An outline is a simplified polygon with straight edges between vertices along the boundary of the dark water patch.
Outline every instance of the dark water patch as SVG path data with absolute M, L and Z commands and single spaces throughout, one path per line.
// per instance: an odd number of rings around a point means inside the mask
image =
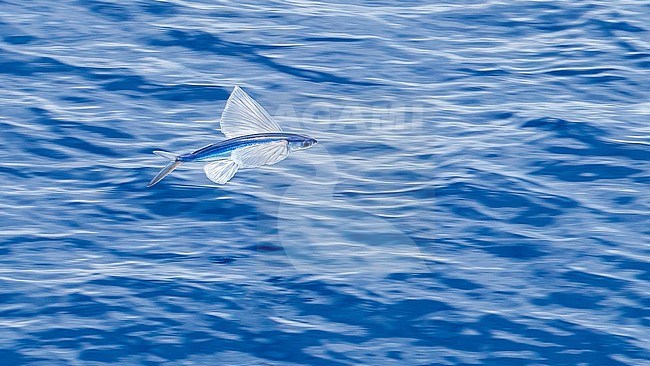
M 478 331 L 481 335 L 474 341 L 485 346 L 480 351 L 495 350 L 490 336 L 491 332 L 498 330 L 533 338 L 551 344 L 547 346 L 526 345 L 527 349 L 537 351 L 544 361 L 550 364 L 578 364 L 582 362 L 589 362 L 595 364 L 620 364 L 613 361 L 608 355 L 617 354 L 616 349 L 627 349 L 626 354 L 643 357 L 644 351 L 635 346 L 623 337 L 610 335 L 585 328 L 578 325 L 559 320 L 549 320 L 549 325 L 563 333 L 545 331 L 512 322 L 498 315 L 485 315 L 479 322 L 472 324 L 472 328 Z
M 650 260 L 649 262 L 631 259 L 629 258 L 622 262 L 619 258 L 612 258 L 609 260 L 618 262 L 616 267 L 625 270 L 632 270 L 636 272 L 635 277 L 638 279 L 645 281 L 650 281 Z
M 206 259 L 212 263 L 221 264 L 230 264 L 236 261 L 236 259 L 232 257 L 218 256 L 210 256 Z
M 543 227 L 551 225 L 555 222 L 555 217 L 562 215 L 564 211 L 552 208 L 541 206 L 534 206 L 519 213 L 518 213 L 516 217 L 510 220 L 512 223 L 519 224 L 524 224 L 533 226 L 538 227 Z
M 125 276 L 109 276 L 101 278 L 87 281 L 88 285 L 124 288 L 138 290 L 139 296 L 146 298 L 155 298 L 160 297 L 163 299 L 167 296 L 173 297 L 192 298 L 202 302 L 218 300 L 219 294 L 212 291 L 205 291 L 205 289 L 191 282 L 153 279 L 143 279 Z
M 22 60 L 4 60 L 0 61 L 0 73 L 9 74 L 17 76 L 31 76 L 43 73 L 71 73 L 77 71 L 74 67 L 49 57 L 38 57 L 34 58 L 30 58 Z
M 637 198 L 633 196 L 629 196 L 626 195 L 622 196 L 621 196 L 613 198 L 613 200 L 616 204 L 621 205 L 627 205 L 633 203 L 637 200 Z
M 642 170 L 627 167 L 604 164 L 576 164 L 553 162 L 545 162 L 543 167 L 530 173 L 532 174 L 539 175 L 552 176 L 563 181 L 576 182 L 588 182 L 600 180 L 619 179 L 626 178 L 632 175 L 637 174 L 642 172 Z
M 607 72 L 616 71 L 618 69 L 610 68 L 589 68 L 585 69 L 571 68 L 566 68 L 562 69 L 552 70 L 545 72 L 545 74 L 556 76 L 565 76 L 569 77 L 583 75 L 596 75 Z
M 463 68 L 458 68 L 457 71 L 469 74 L 475 76 L 503 76 L 511 74 L 508 71 L 499 69 L 483 69 Z
M 608 36 L 615 36 L 614 31 L 619 31 L 624 32 L 635 33 L 646 32 L 647 30 L 643 28 L 633 25 L 628 22 L 624 21 L 613 21 L 598 19 L 589 19 L 587 24 L 599 30 Z
M 470 206 L 466 203 L 460 202 L 455 202 L 450 204 L 440 203 L 436 205 L 440 207 L 449 208 L 452 213 L 461 217 L 477 220 L 484 221 L 495 220 L 495 218 L 477 210 L 476 208 Z
M 619 81 L 623 81 L 628 80 L 627 78 L 619 76 L 609 75 L 605 75 L 601 76 L 585 77 L 581 79 L 586 83 L 593 84 L 607 83 Z M 632 83 L 634 82 L 629 82 Z
M 586 148 L 576 148 L 564 146 L 549 146 L 545 149 L 552 154 L 587 156 L 618 156 L 634 160 L 641 160 L 646 161 L 650 160 L 650 149 L 635 148 L 625 144 L 612 141 L 605 141 L 592 138 L 588 136 L 585 136 L 577 140 L 590 145 Z
M 462 238 L 462 240 L 473 246 L 500 257 L 527 260 L 541 257 L 548 254 L 546 250 L 550 243 L 545 243 L 538 239 L 527 237 L 523 235 L 508 232 L 488 226 L 480 226 L 470 231 L 473 235 Z
M 114 21 L 121 22 L 131 20 L 132 16 L 129 11 L 125 6 L 114 3 L 95 0 L 78 0 L 79 4 L 87 8 L 92 12 L 96 14 L 106 18 Z
M 274 331 L 264 331 L 257 334 L 251 334 L 245 338 L 245 342 L 239 343 L 237 348 L 241 350 L 266 360 L 278 362 L 289 362 L 296 363 L 303 362 L 309 364 L 340 365 L 346 364 L 333 361 L 328 361 L 303 352 L 310 347 L 315 347 L 319 345 L 315 339 L 325 336 L 324 332 L 318 331 L 306 331 L 303 335 Z M 293 349 L 288 349 L 282 346 L 286 344 L 291 344 Z
M 533 240 L 524 240 L 519 243 L 513 243 L 512 240 L 494 240 L 470 238 L 464 238 L 463 240 L 473 247 L 476 247 L 489 253 L 500 257 L 521 260 L 529 260 L 545 256 L 547 253 L 540 250 Z
M 3 39 L 4 42 L 15 45 L 22 45 L 31 43 L 35 41 L 36 39 L 35 37 L 27 35 L 14 35 L 12 36 L 4 36 Z
M 650 324 L 650 309 L 644 307 L 640 307 L 624 306 L 617 309 L 619 310 L 621 318 L 625 318 L 641 322 L 644 327 L 648 327 Z
M 9 175 L 14 176 L 20 178 L 27 178 L 31 176 L 28 173 L 23 171 L 22 169 L 18 168 L 9 167 L 0 165 L 0 175 Z
M 179 6 L 170 2 L 150 1 L 145 1 L 145 3 L 139 6 L 146 12 L 150 14 L 156 15 L 160 15 L 169 16 L 177 14 L 179 11 Z
M 63 160 L 70 159 L 71 155 L 61 151 L 40 146 L 35 144 L 28 146 L 24 147 L 24 151 L 30 154 L 36 155 L 46 159 L 59 160 Z
M 105 147 L 91 143 L 86 140 L 75 137 L 66 137 L 64 138 L 57 139 L 51 142 L 53 143 L 62 146 L 74 149 L 93 154 L 100 155 L 108 157 L 116 157 L 120 155 L 110 148 Z
M 544 148 L 549 152 L 557 154 L 569 154 L 581 156 L 618 156 L 633 160 L 637 160 L 650 161 L 650 149 L 644 148 L 638 148 L 622 142 L 607 140 L 607 133 L 603 130 L 593 126 L 585 122 L 570 122 L 565 120 L 554 118 L 546 117 L 527 121 L 521 126 L 525 128 L 536 128 L 551 131 L 559 138 L 575 139 L 587 146 L 583 148 L 576 148 L 563 145 L 561 142 L 553 142 Z
M 157 88 L 150 94 L 155 97 L 162 100 L 181 101 L 213 101 L 224 100 L 228 98 L 230 92 L 223 88 L 215 86 L 201 85 L 176 85 L 172 86 L 162 86 Z
M 196 194 L 192 190 L 180 189 L 161 181 L 156 187 L 156 189 L 150 189 L 149 198 L 143 203 L 145 207 L 151 214 L 164 217 L 183 217 L 187 215 L 192 215 L 195 219 L 203 221 L 213 221 L 251 218 L 258 218 L 259 213 L 255 205 L 248 203 L 233 201 L 221 200 L 219 201 L 214 199 L 220 196 L 213 190 L 208 191 L 203 190 L 204 194 L 212 192 L 212 196 L 203 200 L 198 201 L 191 198 Z
M 47 359 L 40 358 L 28 357 L 17 351 L 12 349 L 0 349 L 0 360 L 7 365 L 25 365 L 37 362 L 43 362 Z
M 644 184 L 650 184 L 650 176 L 641 176 L 639 177 L 635 177 L 633 180 L 634 182 Z
M 87 341 L 102 332 L 98 329 L 90 328 L 62 328 L 54 327 L 46 331 L 31 335 L 33 336 L 37 336 L 41 339 L 49 340 L 42 343 L 51 344 L 60 344 L 64 342 L 70 342 L 77 339 Z M 69 348 L 73 344 L 68 343 Z
M 36 40 L 36 38 L 28 34 L 20 28 L 24 27 L 17 27 L 13 26 L 9 23 L 0 20 L 0 35 L 4 43 L 13 45 L 21 45 L 28 44 Z M 0 41 L 0 54 L 3 54 L 2 49 L 3 43 Z
M 525 208 L 530 215 L 541 214 L 556 214 L 560 211 L 545 207 L 542 203 L 563 206 L 568 204 L 571 205 L 570 201 L 553 199 L 542 200 L 540 204 L 534 203 L 526 194 L 522 194 L 515 191 L 501 190 L 498 191 L 491 188 L 467 182 L 456 182 L 440 188 L 434 192 L 437 198 L 452 197 L 464 198 L 470 201 L 479 203 L 486 207 L 497 209 L 504 208 Z
M 100 75 L 100 79 L 109 79 L 101 85 L 106 91 L 133 91 L 154 97 L 161 100 L 184 101 L 214 101 L 227 99 L 230 92 L 221 87 L 205 85 L 176 85 L 164 86 L 149 82 L 144 77 L 137 75 Z
M 61 134 L 75 134 L 80 137 L 79 132 L 89 132 L 110 139 L 131 139 L 134 137 L 121 129 L 96 125 L 96 122 L 90 124 L 82 120 L 76 121 L 64 120 L 52 117 L 51 112 L 39 107 L 31 107 L 28 109 L 36 115 L 36 123 L 43 126 L 47 126 L 54 132 Z M 118 124 L 115 122 L 107 121 L 106 124 Z
M 109 139 L 132 139 L 133 136 L 125 132 L 121 129 L 102 126 L 84 124 L 83 122 L 79 124 L 80 129 L 89 132 L 96 134 Z M 118 125 L 117 121 L 112 123 L 107 121 L 106 124 L 111 124 Z
M 650 53 L 640 52 L 631 52 L 621 56 L 626 59 L 636 60 L 639 59 L 648 58 L 650 57 Z
M 107 82 L 103 83 L 103 88 L 108 91 L 120 91 L 129 90 L 142 91 L 149 85 L 142 76 L 136 75 L 111 75 L 111 80 Z M 102 75 L 101 78 L 107 78 L 107 75 Z
M 149 42 L 152 46 L 178 46 L 188 48 L 197 51 L 209 52 L 218 54 L 224 56 L 233 56 L 242 58 L 248 61 L 263 65 L 283 73 L 313 82 L 325 82 L 363 86 L 372 86 L 379 85 L 378 83 L 365 81 L 357 81 L 344 77 L 325 72 L 305 69 L 281 64 L 276 61 L 272 58 L 262 55 L 260 51 L 277 48 L 280 46 L 269 46 L 255 45 L 226 41 L 210 33 L 198 31 L 190 31 L 172 30 L 167 32 L 165 38 L 159 39 L 154 39 Z
M 488 29 L 493 28 L 502 28 L 507 30 L 509 36 L 524 36 L 529 34 L 552 33 L 574 28 L 579 28 L 583 25 L 578 20 L 584 17 L 587 12 L 593 8 L 593 4 L 586 4 L 579 6 L 557 6 L 546 3 L 540 3 L 529 7 L 539 9 L 533 11 L 532 16 L 525 19 L 514 15 L 523 13 L 531 15 L 531 9 L 525 9 L 521 5 L 513 3 L 509 4 L 503 3 L 490 6 L 487 11 L 466 10 L 462 11 L 456 10 L 444 12 L 444 19 L 468 26 Z
M 593 286 L 600 287 L 607 289 L 616 290 L 620 290 L 627 286 L 627 284 L 625 281 L 609 277 L 589 273 L 580 271 L 570 271 L 565 273 L 564 273 L 562 277 L 567 280 L 572 282 L 591 287 Z
M 89 316 L 105 315 L 105 314 L 113 312 L 126 312 L 130 311 L 130 307 L 116 304 L 112 305 L 96 300 L 89 296 L 81 294 L 71 294 L 62 299 L 59 304 L 50 306 L 48 306 L 40 311 L 40 313 L 47 314 L 51 314 L 71 312 L 85 314 Z
M 547 253 L 540 251 L 529 243 L 525 243 L 518 245 L 507 244 L 505 245 L 498 242 L 497 243 L 479 240 L 473 240 L 472 242 L 483 250 L 494 255 L 505 258 L 509 258 L 523 260 L 527 260 L 541 257 L 547 255 Z
M 541 306 L 561 306 L 578 309 L 590 309 L 598 306 L 598 303 L 604 299 L 604 297 L 584 294 L 578 294 L 570 292 L 555 292 L 550 294 L 545 298 L 533 300 L 534 303 Z
M 632 53 L 636 53 L 644 51 L 644 49 L 636 46 L 632 43 L 631 43 L 619 38 L 615 43 L 627 52 Z
M 573 207 L 577 204 L 570 200 L 551 197 L 536 197 L 532 200 L 528 194 L 517 193 L 517 189 L 507 189 L 501 184 L 501 190 L 497 190 L 490 187 L 484 187 L 467 182 L 458 182 L 438 188 L 434 193 L 440 207 L 449 207 L 457 214 L 464 217 L 472 217 L 483 220 L 490 220 L 501 216 L 498 211 L 516 208 L 521 210 L 509 221 L 516 224 L 524 224 L 539 227 L 543 227 L 553 224 L 556 217 L 562 215 L 566 208 Z M 486 207 L 490 211 L 479 211 L 477 207 L 472 206 L 475 202 Z M 453 204 L 447 201 L 453 197 Z M 507 216 L 513 216 L 509 212 Z
M 112 255 L 113 255 L 119 258 L 142 259 L 155 261 L 159 263 L 169 263 L 188 262 L 195 261 L 199 256 L 192 254 L 181 254 L 173 252 L 165 251 L 165 248 L 161 248 L 145 250 L 141 249 L 137 251 L 129 250 L 122 250 L 113 248 L 103 249 Z M 234 262 L 236 260 L 231 257 L 213 256 L 210 261 L 214 263 L 227 264 Z
M 135 216 L 133 212 L 128 211 L 119 209 L 115 209 L 110 207 L 102 206 L 95 209 L 100 212 L 96 216 L 104 218 L 108 221 L 125 222 L 131 222 L 143 220 Z
M 526 121 L 522 126 L 524 128 L 537 128 L 555 132 L 559 135 L 565 137 L 577 137 L 586 135 L 589 136 L 601 136 L 607 133 L 601 129 L 583 122 L 572 122 L 558 118 L 548 117 L 543 117 Z
M 98 348 L 93 348 L 82 350 L 79 354 L 79 358 L 81 361 L 100 362 L 104 363 L 105 362 L 111 363 L 118 362 L 122 358 L 131 355 L 136 351 L 135 353 L 140 353 L 135 350 L 132 350 L 125 347 L 120 347 L 112 346 L 109 348 L 104 348 L 96 349 Z M 147 348 L 143 348 L 141 352 L 147 351 Z
M 244 248 L 244 249 L 253 251 L 268 252 L 284 252 L 284 248 L 281 246 L 272 244 L 268 244 L 262 243 L 264 244 L 255 244 L 251 246 Z
M 89 104 L 93 102 L 93 100 L 89 98 L 85 97 L 77 96 L 62 96 L 61 99 L 65 101 L 68 101 L 81 104 Z
M 35 306 L 28 308 L 13 309 L 0 311 L 3 317 L 18 317 L 44 315 L 66 314 L 71 312 L 85 314 L 90 317 L 105 315 L 111 312 L 128 312 L 129 308 L 125 306 L 115 305 L 109 305 L 82 294 L 73 293 L 65 296 L 52 296 L 45 299 L 39 296 L 34 296 L 28 295 L 26 300 L 35 303 L 41 304 L 42 306 Z
M 88 67 L 73 66 L 49 57 L 41 57 L 15 56 L 13 60 L 0 61 L 0 73 L 12 74 L 18 76 L 32 76 L 44 73 L 63 73 L 80 75 L 91 81 L 102 81 L 100 84 L 103 89 L 110 92 L 133 91 L 147 95 L 151 95 L 162 100 L 184 101 L 193 100 L 199 101 L 206 100 L 210 101 L 227 99 L 230 91 L 217 86 L 203 85 L 161 85 L 149 82 L 143 77 L 139 75 L 129 75 L 127 70 L 118 68 L 112 69 L 104 69 Z M 71 98 L 80 102 L 88 99 L 77 96 L 62 96 L 62 98 Z
M 417 328 L 417 319 L 428 314 L 452 310 L 454 308 L 445 302 L 429 299 L 416 299 L 399 301 L 392 304 L 383 304 L 373 301 L 352 296 L 336 290 L 336 287 L 311 282 L 307 283 L 294 284 L 299 289 L 308 290 L 319 298 L 332 300 L 327 304 L 311 303 L 305 304 L 306 313 L 322 315 L 330 321 L 365 327 L 370 332 L 369 337 L 402 336 L 414 335 L 424 331 Z M 388 322 L 380 324 L 371 321 L 372 317 L 386 312 L 394 315 Z M 335 312 L 331 310 L 342 307 L 347 309 L 345 313 Z M 299 297 L 291 301 L 303 301 Z
M 344 43 L 350 43 L 362 41 L 361 39 L 352 38 L 334 37 L 307 37 L 303 39 L 303 40 L 307 42 L 323 42 Z
M 492 111 L 484 113 L 483 113 L 479 116 L 482 118 L 490 120 L 504 120 L 509 119 L 515 116 L 515 112 L 501 111 Z
M 483 288 L 483 286 L 472 281 L 456 278 L 449 278 L 441 277 L 440 280 L 445 286 L 452 288 L 463 290 L 474 290 L 478 289 Z

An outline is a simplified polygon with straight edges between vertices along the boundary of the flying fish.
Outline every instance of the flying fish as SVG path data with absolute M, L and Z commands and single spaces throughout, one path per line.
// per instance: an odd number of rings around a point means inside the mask
M 292 152 L 309 148 L 317 143 L 317 139 L 301 134 L 284 132 L 275 120 L 270 116 L 268 112 L 238 86 L 236 86 L 228 99 L 220 120 L 221 130 L 227 139 L 201 148 L 190 153 L 178 154 L 161 150 L 153 151 L 156 155 L 169 159 L 169 163 L 149 182 L 148 187 L 155 185 L 183 163 L 192 162 L 206 163 L 203 167 L 206 176 L 216 184 L 225 184 L 242 168 L 254 168 L 266 165 L 273 165 L 285 159 Z

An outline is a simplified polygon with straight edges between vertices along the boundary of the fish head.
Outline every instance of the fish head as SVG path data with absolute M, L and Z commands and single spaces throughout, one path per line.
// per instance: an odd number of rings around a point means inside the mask
M 304 135 L 299 135 L 297 134 L 288 139 L 289 147 L 291 151 L 303 150 L 311 147 L 317 143 L 317 140 L 311 137 Z

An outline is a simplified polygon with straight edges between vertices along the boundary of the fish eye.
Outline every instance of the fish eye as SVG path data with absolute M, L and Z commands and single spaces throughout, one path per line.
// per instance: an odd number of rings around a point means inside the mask
M 311 142 L 308 140 L 304 140 L 306 141 L 303 141 L 302 145 L 303 147 L 307 147 L 311 146 Z

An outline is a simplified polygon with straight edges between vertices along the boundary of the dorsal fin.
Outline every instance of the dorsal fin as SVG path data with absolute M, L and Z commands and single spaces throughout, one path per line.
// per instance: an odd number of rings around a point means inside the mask
M 227 138 L 232 138 L 246 135 L 269 132 L 282 132 L 281 127 L 273 119 L 263 107 L 262 107 L 238 86 L 235 87 L 226 103 L 220 122 L 221 130 Z

